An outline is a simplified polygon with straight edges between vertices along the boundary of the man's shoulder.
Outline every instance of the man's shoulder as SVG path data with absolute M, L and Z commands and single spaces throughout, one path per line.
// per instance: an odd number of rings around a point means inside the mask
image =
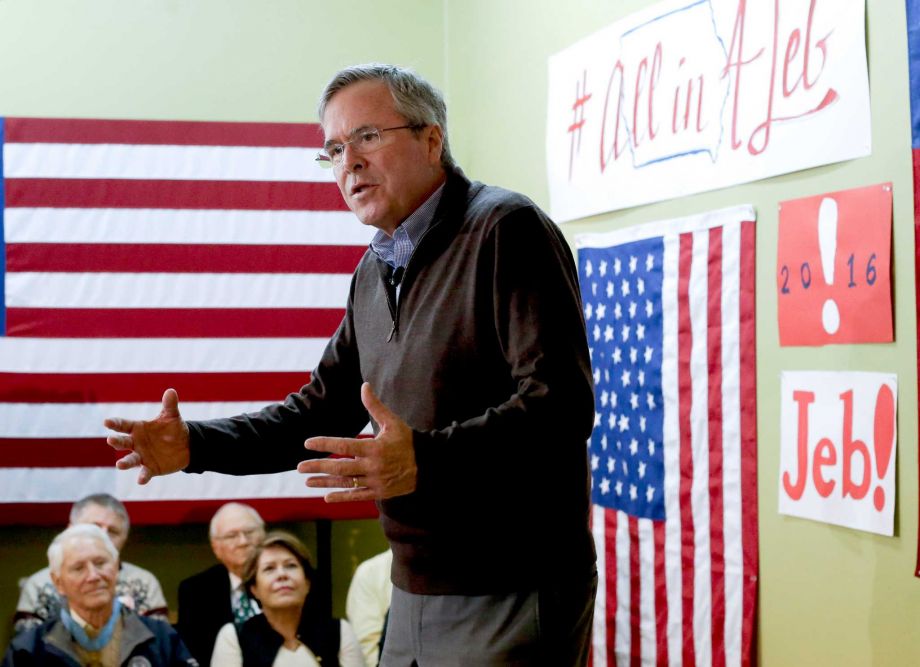
M 124 621 L 126 625 L 132 625 L 138 628 L 143 627 L 154 636 L 158 638 L 171 637 L 178 634 L 171 624 L 167 621 L 162 619 L 145 616 L 138 614 L 132 610 L 123 610 Z
M 32 588 L 41 588 L 47 584 L 51 584 L 50 571 L 50 567 L 45 567 L 30 575 L 21 582 L 21 589 Z
M 179 584 L 180 588 L 193 588 L 205 585 L 214 585 L 215 582 L 226 582 L 229 589 L 229 576 L 226 567 L 220 564 L 216 564 L 200 572 L 194 574 L 182 580 Z
M 56 617 L 55 619 L 50 619 L 17 633 L 10 642 L 9 648 L 14 651 L 20 651 L 29 653 L 33 655 L 44 650 L 45 639 L 50 634 L 58 634 L 62 625 Z
M 523 194 L 498 186 L 484 184 L 480 182 L 472 182 L 469 191 L 466 216 L 468 220 L 476 220 L 489 226 L 497 224 L 512 213 L 517 213 L 531 216 L 548 222 L 549 218 L 530 198 Z
M 392 564 L 392 551 L 389 549 L 363 561 L 358 565 L 355 571 L 355 577 L 364 577 L 373 576 L 379 573 L 386 573 L 388 577 Z
M 126 561 L 122 561 L 119 573 L 119 579 L 157 579 L 156 575 L 150 571 L 142 567 Z
M 50 576 L 50 570 L 46 567 L 34 573 L 20 582 L 20 594 L 17 606 L 17 612 L 26 612 L 26 616 L 34 616 L 41 619 L 45 619 L 55 611 L 59 605 L 59 596 Z M 19 626 L 20 629 L 27 626 Z

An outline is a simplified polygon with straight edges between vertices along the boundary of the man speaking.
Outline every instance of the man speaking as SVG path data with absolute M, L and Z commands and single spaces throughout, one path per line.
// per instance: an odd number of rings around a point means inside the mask
M 331 168 L 345 201 L 361 222 L 379 230 L 353 275 L 344 317 L 306 387 L 258 413 L 202 422 L 182 421 L 175 391 L 165 391 L 161 415 L 151 421 L 107 419 L 112 447 L 132 450 L 116 464 L 123 469 L 139 467 L 139 483 L 174 471 L 252 474 L 297 469 L 303 473 L 322 473 L 307 480 L 308 486 L 332 488 L 327 502 L 376 499 L 393 554 L 393 595 L 382 664 L 387 667 L 418 665 L 580 665 L 586 663 L 596 581 L 594 548 L 588 528 L 589 484 L 586 448 L 594 417 L 591 373 L 574 260 L 557 227 L 525 196 L 468 180 L 454 164 L 448 145 L 445 104 L 439 92 L 413 72 L 396 66 L 372 64 L 347 68 L 335 75 L 322 94 L 318 112 L 326 140 L 317 161 Z M 355 439 L 371 417 L 375 438 Z M 330 452 L 345 458 L 298 461 Z

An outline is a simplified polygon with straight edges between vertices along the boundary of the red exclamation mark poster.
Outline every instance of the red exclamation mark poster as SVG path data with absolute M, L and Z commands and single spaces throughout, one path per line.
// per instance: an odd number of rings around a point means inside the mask
M 814 346 L 835 343 L 856 343 L 889 342 L 893 340 L 890 275 L 892 194 L 891 183 L 877 185 L 782 202 L 780 206 L 777 263 L 778 316 L 780 344 L 784 346 L 801 345 Z

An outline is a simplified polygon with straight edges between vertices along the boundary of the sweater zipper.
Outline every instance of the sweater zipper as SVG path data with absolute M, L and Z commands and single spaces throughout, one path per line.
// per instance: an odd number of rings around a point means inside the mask
M 391 342 L 395 336 L 398 336 L 399 330 L 399 319 L 401 299 L 397 298 L 395 286 L 393 296 L 396 300 L 395 307 L 390 298 L 390 291 L 385 289 L 386 296 L 391 312 L 395 314 L 392 324 L 391 330 L 387 338 L 387 342 Z M 418 243 L 416 243 L 405 265 L 401 284 L 405 279 L 408 274 L 408 269 L 418 249 L 423 243 L 425 238 L 431 231 L 435 227 L 437 223 L 431 223 L 419 238 Z

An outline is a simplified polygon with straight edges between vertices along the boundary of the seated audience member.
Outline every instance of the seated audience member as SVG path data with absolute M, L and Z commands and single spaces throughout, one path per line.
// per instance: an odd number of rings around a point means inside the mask
M 308 602 L 308 594 L 315 576 L 306 547 L 294 536 L 281 530 L 269 534 L 255 549 L 246 564 L 244 578 L 247 590 L 260 604 L 262 612 L 239 626 L 229 623 L 219 631 L 211 661 L 211 667 L 271 666 L 276 667 L 365 667 L 364 659 L 357 639 L 347 621 L 339 621 L 318 610 L 318 605 Z
M 178 594 L 178 631 L 194 657 L 203 665 L 209 663 L 218 631 L 228 622 L 241 623 L 259 611 L 258 606 L 250 600 L 242 583 L 243 568 L 254 548 L 264 537 L 264 522 L 256 510 L 247 505 L 231 502 L 220 507 L 211 519 L 209 531 L 212 550 L 220 563 L 180 582 Z
M 151 572 L 123 560 L 118 569 L 116 584 L 116 593 L 122 604 L 140 615 L 168 620 L 167 604 L 158 580 Z M 50 576 L 49 568 L 43 568 L 29 577 L 22 586 L 14 620 L 14 632 L 18 633 L 38 625 L 51 618 L 57 618 L 62 603 Z M 122 550 L 128 537 L 130 522 L 125 506 L 110 494 L 94 494 L 77 501 L 71 508 L 68 525 L 94 524 L 106 531 L 118 551 Z
M 139 616 L 122 603 L 116 595 L 119 553 L 107 534 L 96 525 L 78 524 L 66 529 L 54 539 L 48 550 L 51 578 L 63 600 L 63 605 L 56 617 L 15 637 L 6 652 L 2 667 L 90 665 L 104 667 L 146 665 L 152 667 L 198 666 L 173 628 L 165 621 Z
M 377 667 L 383 643 L 385 623 L 390 604 L 392 592 L 391 573 L 392 553 L 389 549 L 359 564 L 350 583 L 346 600 L 346 612 L 348 620 L 360 642 L 366 663 L 370 667 Z

